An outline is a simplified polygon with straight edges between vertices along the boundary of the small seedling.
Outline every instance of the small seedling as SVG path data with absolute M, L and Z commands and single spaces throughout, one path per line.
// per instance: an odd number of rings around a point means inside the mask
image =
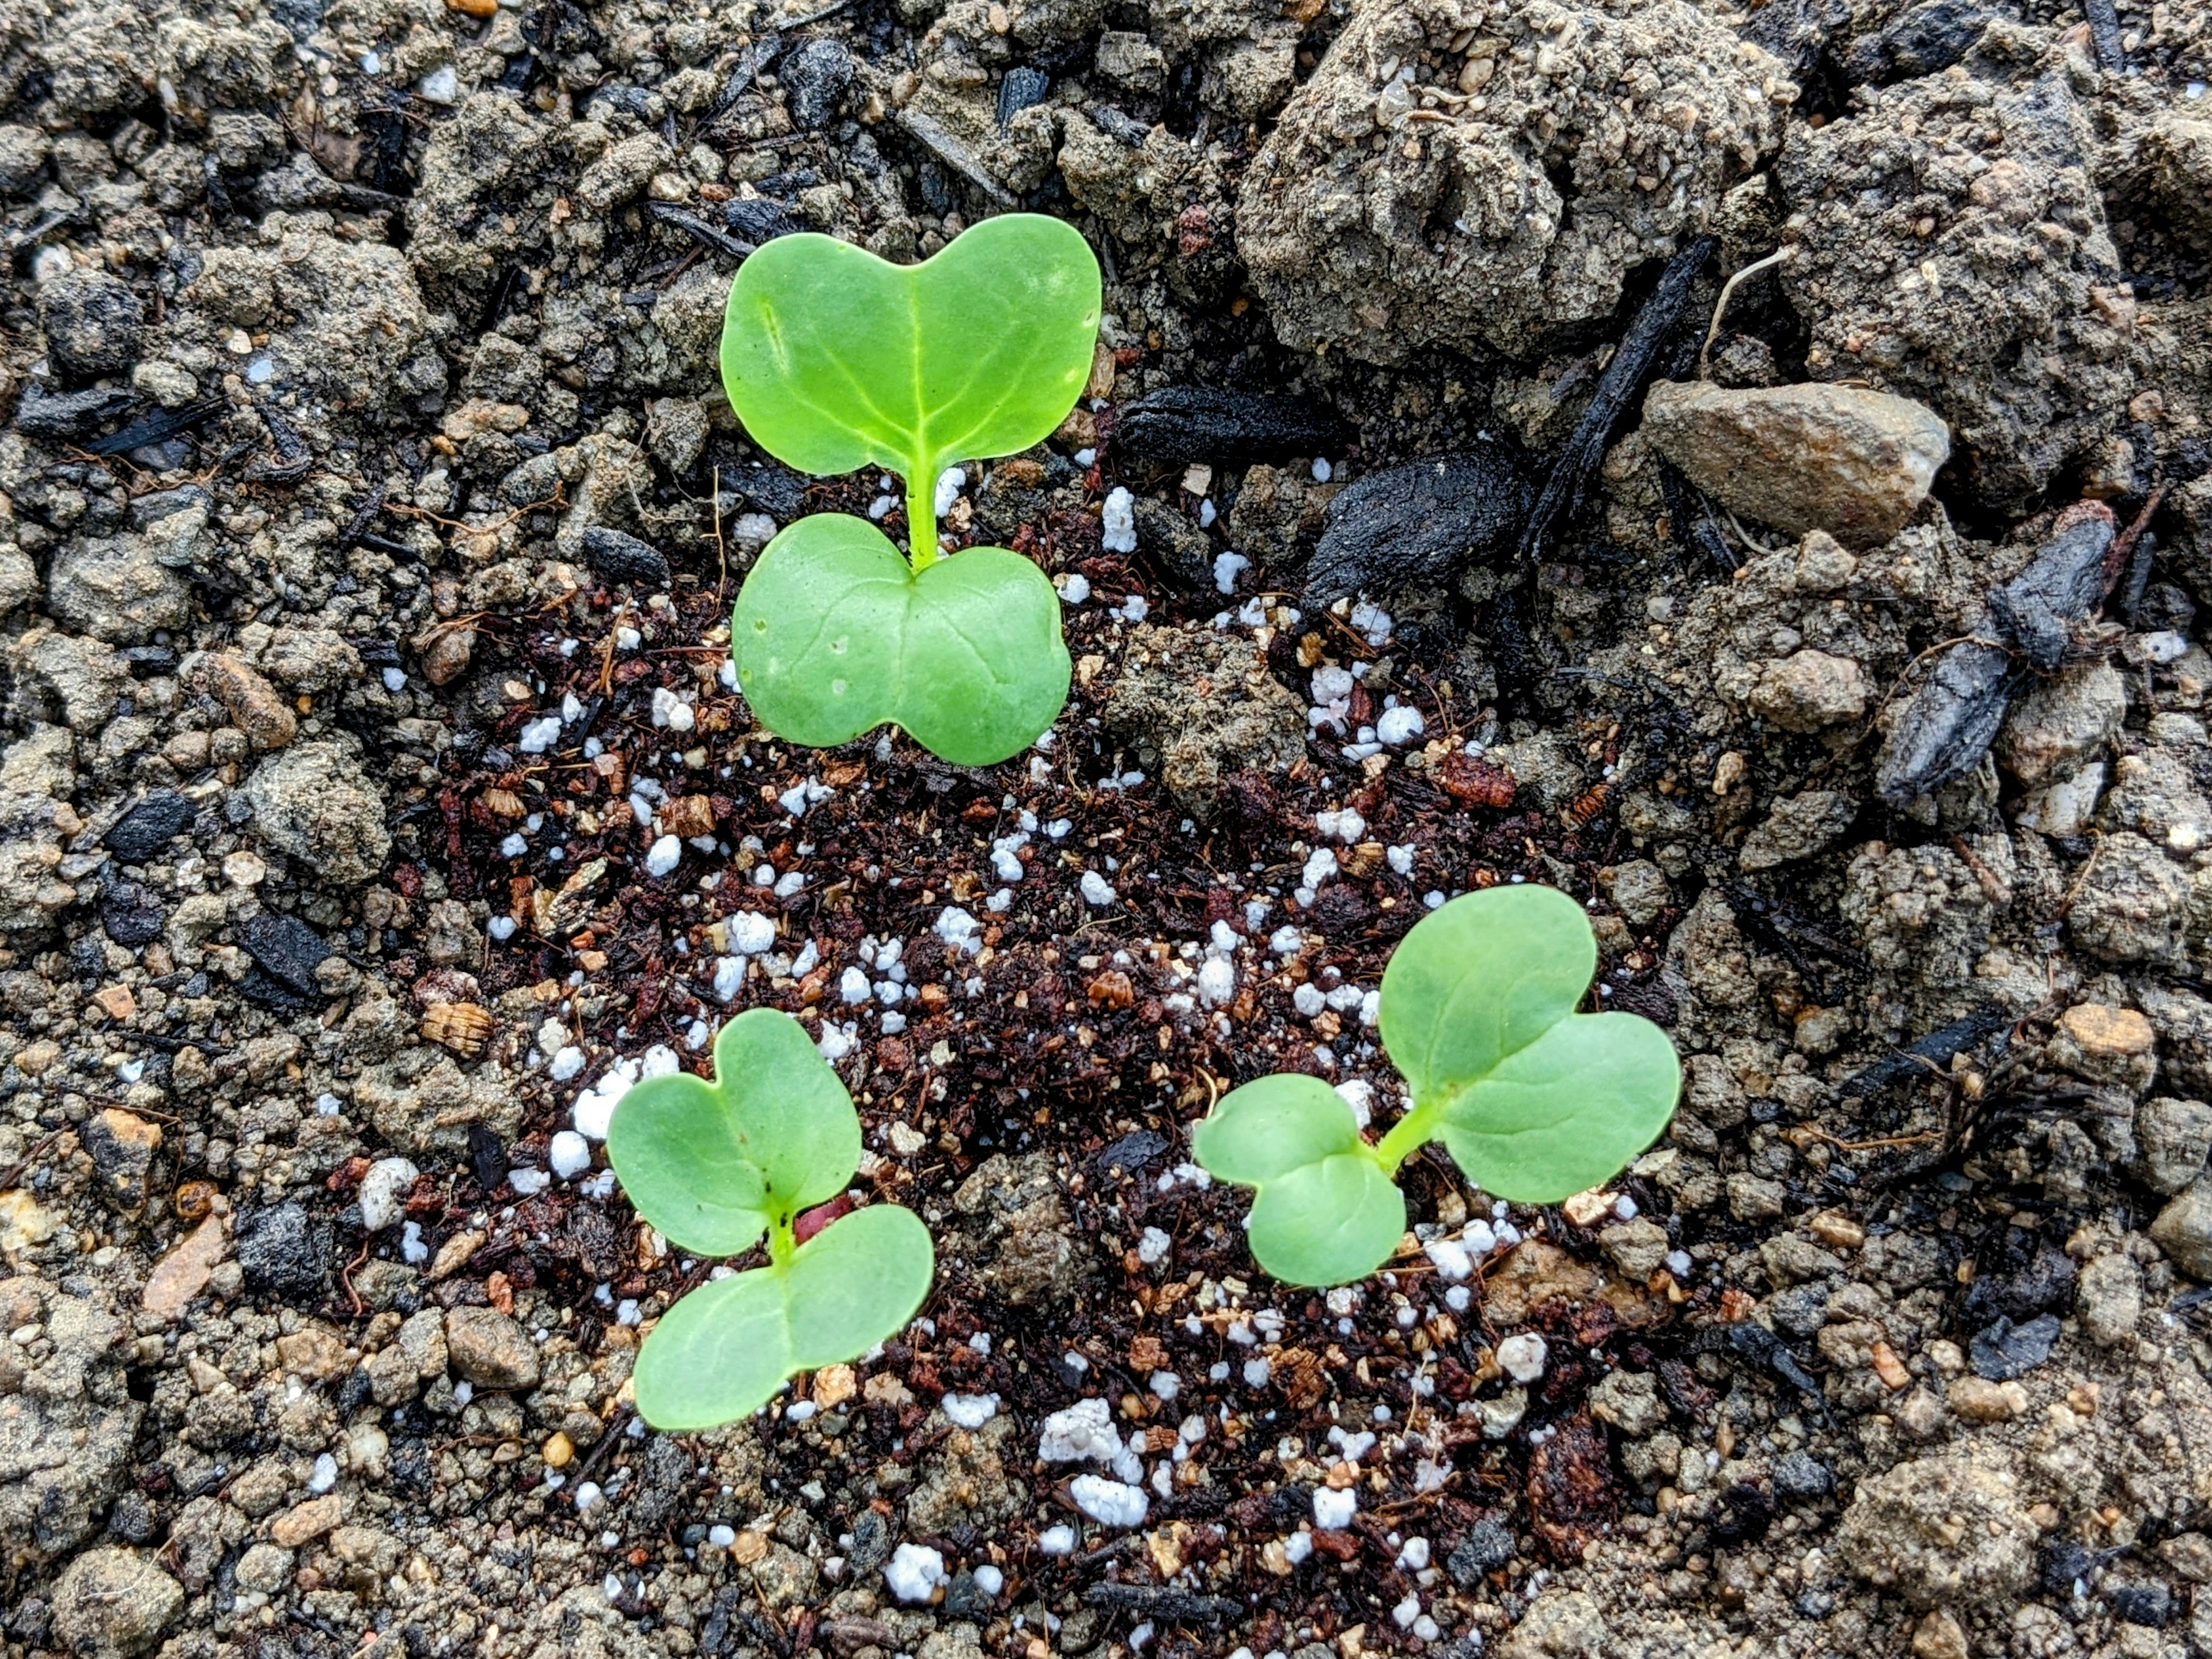
M 859 247 L 811 233 L 775 239 L 747 258 L 731 289 L 720 349 L 722 380 L 751 440 L 792 466 L 818 475 L 884 467 L 904 478 L 909 550 L 905 558 L 872 523 L 846 514 L 818 514 L 791 524 L 769 543 L 738 595 L 732 645 L 740 688 L 766 727 L 795 744 L 831 747 L 890 720 L 945 761 L 990 764 L 1019 751 L 1048 726 L 1066 702 L 1072 672 L 1054 588 L 1031 562 L 1004 548 L 981 546 L 941 556 L 936 530 L 936 484 L 951 464 L 1020 452 L 1048 436 L 1069 413 L 1090 373 L 1101 310 L 1099 267 L 1080 234 L 1058 219 L 1018 213 L 980 222 L 919 266 L 897 267 Z
M 834 1220 L 802 1241 L 794 1231 L 803 1212 L 842 1194 L 858 1166 L 861 1127 L 849 1096 L 798 1023 L 780 1011 L 755 1008 L 731 1019 L 715 1036 L 714 1083 L 681 1073 L 647 1079 L 631 1089 L 616 1107 L 607 1137 L 608 1158 L 636 1211 L 672 1244 L 705 1258 L 737 1255 L 767 1238 L 768 1265 L 707 1284 L 681 1298 L 649 1333 L 632 1374 L 635 1404 L 644 1420 L 661 1431 L 702 1430 L 745 1416 L 769 1400 L 789 1376 L 855 1358 L 897 1333 L 919 1309 L 934 1277 L 933 1248 L 927 1227 L 908 1209 L 872 1204 Z
M 1555 888 L 1522 885 L 1496 888 L 1456 898 L 1419 922 L 1397 948 L 1382 980 L 1379 1021 L 1383 1044 L 1407 1081 L 1412 1107 L 1376 1145 L 1364 1139 L 1346 1102 L 1326 1083 L 1305 1074 L 1276 1074 L 1242 1086 L 1224 1097 L 1193 1134 L 1197 1161 L 1217 1178 L 1255 1188 L 1248 1234 L 1253 1254 L 1267 1273 L 1290 1284 L 1330 1286 L 1364 1278 L 1387 1260 L 1406 1231 L 1406 1206 L 1392 1177 L 1407 1156 L 1439 1138 L 1462 1170 L 1487 1193 L 1516 1201 L 1552 1204 L 1613 1177 L 1665 1128 L 1680 1091 L 1680 1063 L 1668 1036 L 1651 1022 L 1626 1012 L 1576 1013 L 1595 967 L 1595 937 L 1579 905 Z

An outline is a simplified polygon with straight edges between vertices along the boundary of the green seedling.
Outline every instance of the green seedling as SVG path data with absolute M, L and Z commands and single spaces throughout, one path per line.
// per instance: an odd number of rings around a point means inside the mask
M 936 483 L 953 462 L 1015 453 L 1046 438 L 1069 413 L 1090 373 L 1100 315 L 1099 267 L 1079 233 L 1052 217 L 1016 214 L 980 222 L 921 265 L 902 268 L 831 237 L 800 234 L 775 240 L 746 259 L 731 289 L 720 349 L 722 379 L 733 407 L 756 443 L 796 469 L 821 475 L 882 467 L 903 477 L 910 550 L 904 557 L 872 522 L 846 514 L 821 514 L 794 522 L 770 542 L 739 592 L 732 626 L 738 683 L 758 720 L 781 738 L 813 747 L 839 744 L 889 720 L 948 762 L 988 765 L 1018 752 L 1048 726 L 1066 702 L 1071 675 L 1056 592 L 1035 564 L 1003 547 L 940 554 L 936 528 Z
M 1418 923 L 1394 953 L 1380 987 L 1382 1042 L 1407 1084 L 1412 1107 L 1377 1144 L 1364 1140 L 1348 1106 L 1332 1087 L 1311 1076 L 1279 1073 L 1237 1088 L 1194 1131 L 1194 1157 L 1217 1179 L 1255 1188 L 1248 1234 L 1254 1257 L 1276 1279 L 1302 1285 L 1334 1285 L 1361 1279 L 1386 1261 L 1406 1230 L 1406 1207 L 1393 1176 L 1404 1159 L 1431 1139 L 1441 1139 L 1458 1167 L 1486 1192 L 1516 1201 L 1552 1204 L 1613 1177 L 1666 1127 L 1680 1091 L 1680 1060 L 1661 1028 L 1632 1013 L 1576 1013 L 1596 964 L 1595 938 L 1580 906 L 1558 889 L 1528 884 L 1492 889 L 1453 900 Z
M 641 1081 L 617 1104 L 606 1141 L 610 1161 L 635 1209 L 672 1244 L 707 1258 L 739 1255 L 767 1238 L 768 1265 L 707 1284 L 678 1300 L 648 1334 L 632 1374 L 636 1409 L 650 1425 L 672 1431 L 705 1429 L 745 1416 L 769 1401 L 789 1376 L 858 1357 L 898 1332 L 920 1308 L 934 1277 L 933 1248 L 927 1228 L 909 1210 L 874 1204 L 838 1218 L 802 1242 L 794 1234 L 802 1212 L 842 1194 L 857 1167 L 861 1143 L 859 1121 L 848 1094 L 798 1023 L 779 1011 L 753 1008 L 730 1020 L 715 1036 L 714 1083 L 681 1073 Z

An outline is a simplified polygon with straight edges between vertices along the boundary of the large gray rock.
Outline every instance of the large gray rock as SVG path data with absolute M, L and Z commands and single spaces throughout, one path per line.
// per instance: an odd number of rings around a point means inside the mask
M 1846 832 L 1856 813 L 1856 803 L 1847 793 L 1809 789 L 1792 797 L 1776 800 L 1767 818 L 1747 836 L 1738 857 L 1739 867 L 1747 872 L 1763 870 L 1812 857 L 1834 844 Z
M 1908 398 L 1820 382 L 1735 391 L 1707 382 L 1659 382 L 1647 392 L 1641 430 L 1651 447 L 1733 513 L 1796 535 L 1822 529 L 1849 547 L 1871 548 L 1887 543 L 1916 511 L 1950 453 L 1948 428 L 1931 410 Z
M 2138 1172 L 2146 1185 L 2160 1194 L 2173 1194 L 2185 1188 L 2204 1172 L 2208 1154 L 2212 1154 L 2212 1106 L 2199 1100 L 2159 1096 L 2136 1109 L 2135 1131 L 2139 1150 Z
M 1993 748 L 2002 767 L 2023 783 L 2034 788 L 2076 772 L 2081 764 L 2100 755 L 2124 720 L 2127 706 L 2126 688 L 2117 668 L 2101 661 L 2068 668 L 2050 678 L 2036 680 L 2014 703 Z
M 2078 947 L 2108 962 L 2177 964 L 2183 960 L 2191 886 L 2187 872 L 2140 835 L 2123 831 L 2105 836 L 2079 884 L 2066 917 L 2069 936 Z
M 1793 126 L 1778 171 L 1792 212 L 1782 235 L 1797 252 L 1778 274 L 1792 307 L 1811 329 L 1807 369 L 1814 378 L 1860 380 L 1926 402 L 1950 423 L 1962 482 L 1990 507 L 2012 510 L 2041 492 L 2067 462 L 2104 438 L 2133 389 L 2126 359 L 2136 313 L 2097 189 L 2097 139 L 2062 48 L 2039 64 L 2026 58 L 2036 42 L 2018 40 L 2015 58 L 1993 69 L 1979 62 L 1870 91 L 1844 118 Z
M 2212 1280 L 2212 1181 L 2201 1176 L 2166 1204 L 2148 1229 L 2148 1236 L 2182 1271 L 2200 1280 Z
M 1785 85 L 1782 67 L 1685 0 L 1603 0 L 1568 10 L 1540 0 L 1513 0 L 1479 15 L 1453 0 L 1358 0 L 1318 70 L 1295 95 L 1244 178 L 1237 210 L 1237 245 L 1285 344 L 1339 347 L 1370 361 L 1395 362 L 1433 344 L 1528 356 L 1568 331 L 1612 318 L 1631 271 L 1674 255 L 1685 239 L 1714 225 L 1726 192 L 1779 143 Z M 1434 64 L 1431 82 L 1416 82 L 1422 65 Z
M 55 1590 L 53 1617 L 54 1632 L 79 1659 L 128 1659 L 151 1648 L 183 1611 L 186 1599 L 183 1587 L 150 1559 L 122 1548 L 104 1547 L 86 1552 L 63 1573 Z
M 49 572 L 47 606 L 52 617 L 63 625 L 112 644 L 143 644 L 158 630 L 180 630 L 191 619 L 190 589 L 182 571 L 161 562 L 156 542 L 138 535 L 72 538 L 54 553 Z
M 517 1322 L 491 1309 L 464 1306 L 452 1310 L 446 1317 L 445 1340 L 453 1371 L 476 1386 L 496 1389 L 526 1390 L 537 1387 L 540 1375 L 539 1354 Z
M 37 307 L 51 363 L 65 381 L 78 383 L 127 372 L 137 361 L 143 341 L 145 313 L 143 304 L 123 280 L 103 271 L 75 271 L 52 280 L 39 289 Z
M 380 872 L 391 848 L 383 796 L 362 772 L 351 753 L 333 742 L 298 744 L 271 757 L 253 773 L 245 787 L 258 832 L 270 846 L 311 867 L 318 879 L 350 887 L 369 880 Z
M 130 1471 L 133 1443 L 143 1407 L 129 1395 L 124 1365 L 129 1330 L 121 1320 L 87 1299 L 67 1295 L 41 1279 L 19 1278 L 0 1281 L 0 1553 L 39 1562 L 62 1556 L 89 1539 Z M 39 1328 L 48 1351 L 35 1361 L 9 1334 L 27 1327 Z
M 1905 1462 L 1859 1481 L 1834 1539 L 1836 1554 L 1857 1575 L 1920 1610 L 1937 1606 L 2008 1607 L 2033 1577 L 2039 1532 L 2003 1450 L 1971 1444 L 1954 1452 Z

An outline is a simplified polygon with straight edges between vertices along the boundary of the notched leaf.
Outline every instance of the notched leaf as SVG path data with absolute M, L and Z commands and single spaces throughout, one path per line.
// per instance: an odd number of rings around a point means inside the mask
M 1330 1086 L 1308 1075 L 1285 1073 L 1262 1079 L 1231 1092 L 1193 1132 L 1193 1149 L 1200 1164 L 1218 1178 L 1255 1188 L 1248 1238 L 1254 1255 L 1270 1274 L 1287 1283 L 1310 1285 L 1340 1285 L 1367 1276 L 1386 1260 L 1406 1229 L 1404 1201 L 1374 1149 L 1364 1141 L 1350 1109 Z
M 1559 890 L 1529 884 L 1467 894 L 1423 919 L 1400 945 L 1383 976 L 1379 1020 L 1384 1046 L 1412 1087 L 1414 1115 L 1429 1120 L 1462 1170 L 1487 1192 L 1515 1201 L 1552 1204 L 1610 1178 L 1657 1137 L 1671 1116 L 1680 1087 L 1680 1061 L 1665 1031 L 1636 1014 L 1575 1012 L 1596 964 L 1594 936 L 1579 904 Z

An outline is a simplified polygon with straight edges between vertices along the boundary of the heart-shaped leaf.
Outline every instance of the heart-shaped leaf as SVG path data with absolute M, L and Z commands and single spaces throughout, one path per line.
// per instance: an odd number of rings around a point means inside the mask
M 1193 1132 L 1193 1154 L 1217 1178 L 1256 1188 L 1247 1236 L 1254 1255 L 1273 1278 L 1300 1285 L 1334 1285 L 1364 1278 L 1386 1261 L 1406 1230 L 1404 1200 L 1375 1150 L 1363 1139 L 1349 1107 L 1330 1086 L 1307 1074 L 1282 1073 L 1259 1079 L 1230 1092 Z
M 1382 978 L 1380 1035 L 1413 1094 L 1408 1121 L 1443 1138 L 1455 1163 L 1487 1192 L 1519 1202 L 1553 1203 L 1610 1178 L 1657 1137 L 1671 1116 L 1680 1086 L 1680 1060 L 1665 1032 L 1630 1013 L 1577 1014 L 1596 963 L 1595 943 L 1582 907 L 1558 889 L 1533 884 L 1502 886 L 1462 896 L 1424 918 L 1397 948 Z
M 740 1013 L 723 1026 L 714 1040 L 714 1082 L 681 1073 L 647 1079 L 628 1091 L 615 1109 L 606 1139 L 609 1159 L 635 1209 L 672 1243 L 705 1256 L 731 1255 L 750 1249 L 772 1226 L 788 1227 L 798 1211 L 841 1194 L 857 1167 L 860 1147 L 860 1123 L 848 1092 L 797 1021 L 779 1011 L 757 1007 Z
M 1058 219 L 1018 213 L 979 222 L 919 266 L 895 266 L 863 249 L 816 234 L 794 234 L 767 243 L 742 264 L 729 296 L 720 358 L 729 398 L 753 441 L 799 470 L 830 475 L 878 465 L 906 475 L 910 492 L 930 493 L 943 469 L 956 460 L 1013 453 L 1046 438 L 1069 412 L 1090 372 L 1102 304 L 1098 266 L 1079 232 Z
M 732 617 L 732 650 L 740 685 L 757 720 L 789 741 L 820 747 L 835 746 L 889 720 L 897 723 L 932 752 L 957 765 L 992 764 L 1021 750 L 1048 726 L 1066 701 L 1073 668 L 1060 631 L 1059 597 L 1036 565 L 1006 549 L 972 547 L 914 570 L 873 525 L 845 514 L 821 514 L 799 520 L 774 538 L 744 583 Z
M 654 1428 L 672 1432 L 706 1429 L 744 1417 L 770 1400 L 787 1376 L 860 1356 L 897 1333 L 921 1308 L 935 1272 L 933 1249 L 927 1227 L 909 1212 L 896 1206 L 877 1204 L 848 1214 L 795 1249 L 786 1261 L 709 1283 L 682 1298 L 659 1321 L 643 1344 L 632 1377 L 639 1413 Z

